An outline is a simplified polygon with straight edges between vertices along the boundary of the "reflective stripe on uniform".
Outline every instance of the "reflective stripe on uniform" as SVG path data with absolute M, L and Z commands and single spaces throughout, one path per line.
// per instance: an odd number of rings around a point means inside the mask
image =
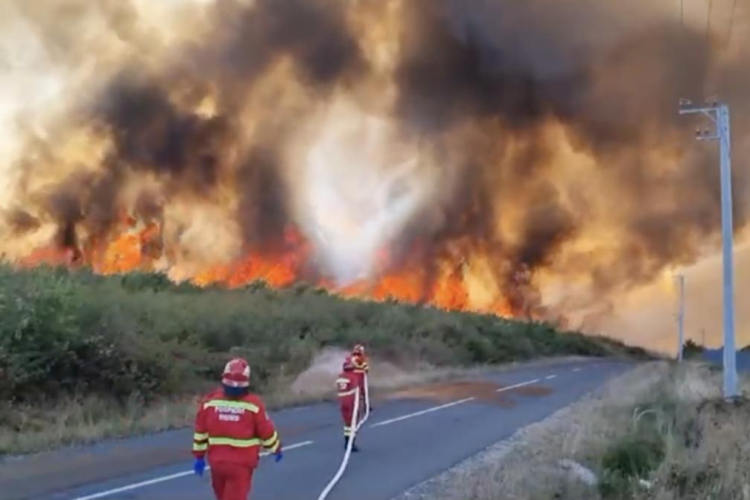
M 206 451 L 208 447 L 208 443 L 201 443 L 203 444 L 198 443 L 194 443 L 193 446 L 193 451 L 199 452 L 202 451 Z
M 274 433 L 271 437 L 267 439 L 262 441 L 263 446 L 270 449 L 274 450 L 278 448 L 279 443 L 278 434 L 275 430 Z
M 348 391 L 340 392 L 338 393 L 338 397 L 344 397 L 356 394 L 357 392 L 359 390 L 355 388 Z
M 280 443 L 277 432 L 274 432 L 273 436 L 268 439 L 263 441 L 264 447 L 268 449 L 274 454 L 280 447 Z
M 274 443 L 278 438 L 278 433 L 275 431 L 273 435 L 269 438 L 265 440 L 263 440 L 263 445 L 267 447 L 273 445 Z
M 223 437 L 209 437 L 208 444 L 212 446 L 219 445 L 223 445 L 235 447 L 240 448 L 247 448 L 261 445 L 261 440 L 256 438 L 248 439 L 239 439 Z
M 200 433 L 196 432 L 195 434 L 194 432 L 194 441 L 204 441 L 208 439 L 209 435 L 208 433 Z
M 259 413 L 259 407 L 251 403 L 244 401 L 215 400 L 212 400 L 204 403 L 203 407 L 204 409 L 212 407 L 217 408 L 229 408 L 242 409 L 247 410 L 253 413 Z

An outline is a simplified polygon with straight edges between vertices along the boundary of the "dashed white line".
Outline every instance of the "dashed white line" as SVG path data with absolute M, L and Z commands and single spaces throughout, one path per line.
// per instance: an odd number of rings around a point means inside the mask
M 558 376 L 555 374 L 551 375 L 550 375 L 546 377 L 545 376 L 545 380 L 551 380 L 556 378 Z
M 176 479 L 194 474 L 194 471 L 185 471 L 140 482 L 86 496 L 76 498 L 73 500 L 93 500 L 106 497 L 120 493 L 133 490 L 160 483 Z M 305 441 L 284 447 L 284 451 L 299 448 L 313 444 L 313 441 Z M 264 452 L 260 456 L 266 456 L 270 453 Z M 208 465 L 205 470 L 211 470 Z
M 475 396 L 466 398 L 416 412 L 380 422 L 377 423 L 370 426 L 370 428 L 380 427 L 427 414 L 466 403 L 477 399 Z M 500 393 L 536 383 L 540 381 L 538 378 L 498 389 L 495 391 Z
M 580 372 L 582 369 L 579 367 L 575 368 L 574 367 L 573 372 Z
M 371 425 L 370 428 L 373 428 L 387 425 L 401 421 L 413 418 L 430 413 L 447 408 L 459 405 L 477 399 L 474 397 L 467 398 L 449 403 L 435 407 L 429 408 L 421 411 L 395 418 L 383 421 L 376 424 Z
M 517 388 L 537 383 L 541 380 L 538 379 L 533 379 L 535 380 L 532 380 L 513 385 L 501 388 L 495 391 L 499 393 L 508 391 Z

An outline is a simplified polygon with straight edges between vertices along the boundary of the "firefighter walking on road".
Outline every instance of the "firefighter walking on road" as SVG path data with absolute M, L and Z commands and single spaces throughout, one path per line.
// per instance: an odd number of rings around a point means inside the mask
M 354 373 L 354 365 L 351 357 L 347 356 L 343 363 L 343 371 L 339 375 L 336 382 L 338 391 L 338 397 L 344 428 L 344 448 L 346 451 L 350 438 L 353 436 L 356 429 L 352 427 L 352 422 L 354 414 L 355 399 L 359 390 L 359 379 L 358 375 Z M 355 440 L 352 444 L 352 451 L 357 452 L 359 451 L 356 445 L 356 436 Z M 360 398 L 360 405 L 362 400 Z
M 356 344 L 353 349 L 351 358 L 354 366 L 354 372 L 358 379 L 358 385 L 360 392 L 360 409 L 363 416 L 368 410 L 371 411 L 371 407 L 367 408 L 366 386 L 367 382 L 366 378 L 369 373 L 369 359 L 365 352 L 364 344 Z
M 247 500 L 252 484 L 253 474 L 258 464 L 260 448 L 264 447 L 274 454 L 277 462 L 283 458 L 280 439 L 272 421 L 269 417 L 263 403 L 258 396 L 249 393 L 250 367 L 244 359 L 236 358 L 227 363 L 222 376 L 222 388 L 211 393 L 202 400 L 196 418 L 193 448 L 195 473 L 202 476 L 206 467 L 206 455 L 210 465 L 212 486 L 217 500 Z

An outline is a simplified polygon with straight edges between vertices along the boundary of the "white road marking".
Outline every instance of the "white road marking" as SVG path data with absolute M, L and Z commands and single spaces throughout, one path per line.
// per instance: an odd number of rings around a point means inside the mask
M 472 401 L 476 399 L 476 396 L 455 401 L 438 406 L 430 408 L 377 423 L 370 426 L 372 428 L 383 426 L 420 416 L 444 409 L 452 407 Z M 498 389 L 496 392 L 500 393 L 539 382 L 539 379 L 535 379 Z
M 110 496 L 120 493 L 133 490 L 160 483 L 195 474 L 192 470 L 160 477 L 149 480 L 136 483 L 94 494 L 82 497 L 78 497 L 73 500 L 93 500 Z M 288 446 L 283 448 L 283 451 L 299 448 L 313 444 L 313 441 L 305 441 Z M 268 456 L 269 452 L 261 452 L 261 456 Z M 210 466 L 206 466 L 206 470 L 210 470 Z
M 558 375 L 555 374 L 545 377 L 545 380 L 551 380 L 556 378 L 557 376 Z
M 499 393 L 508 391 L 517 388 L 537 383 L 541 380 L 537 379 L 533 379 L 535 380 L 532 380 L 513 385 L 506 387 L 501 388 L 495 391 Z
M 371 425 L 370 428 L 373 428 L 387 425 L 433 412 L 465 403 L 477 399 L 474 397 L 467 398 L 424 410 L 410 414 L 380 422 L 376 424 Z
M 579 366 L 578 368 L 574 368 L 573 371 L 574 372 L 580 372 L 581 370 L 581 369 Z

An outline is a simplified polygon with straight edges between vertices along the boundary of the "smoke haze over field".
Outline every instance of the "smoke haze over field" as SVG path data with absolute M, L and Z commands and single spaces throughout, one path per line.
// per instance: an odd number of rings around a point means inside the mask
M 200 283 L 223 282 L 233 286 L 261 277 L 280 287 L 300 279 L 357 294 L 561 321 L 660 348 L 669 348 L 666 322 L 640 312 L 643 298 L 657 292 L 666 298 L 669 272 L 709 258 L 719 247 L 720 217 L 717 146 L 691 140 L 695 122 L 677 114 L 677 99 L 718 95 L 732 107 L 736 231 L 745 231 L 750 213 L 750 9 L 716 0 L 708 30 L 706 2 L 686 0 L 683 21 L 678 2 L 567 0 L 488 1 L 470 0 L 137 0 L 28 2 L 0 0 L 0 206 L 4 208 L 2 252 L 18 263 L 62 262 L 89 265 L 105 273 L 151 268 Z M 721 275 L 708 273 L 699 281 L 709 290 Z

